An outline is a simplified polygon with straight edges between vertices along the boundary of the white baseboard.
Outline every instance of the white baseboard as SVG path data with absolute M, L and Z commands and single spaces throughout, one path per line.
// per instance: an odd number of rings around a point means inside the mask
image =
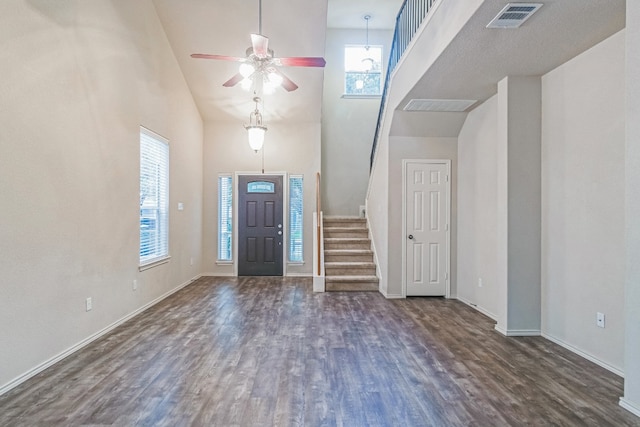
M 380 291 L 383 296 L 387 299 L 406 299 L 406 296 L 405 296 L 401 294 L 388 294 L 384 292 Z
M 313 277 L 312 273 L 290 273 L 288 272 L 285 277 Z
M 458 300 L 478 311 L 493 320 L 497 322 L 497 316 L 482 307 L 463 298 L 458 296 L 459 297 L 454 297 Z
M 536 329 L 532 330 L 528 329 L 506 329 L 496 324 L 495 330 L 504 335 L 509 337 L 522 336 L 541 336 L 541 331 Z
M 549 340 L 574 353 L 592 362 L 617 375 L 624 378 L 624 371 L 605 362 L 592 355 L 587 353 L 576 347 L 558 338 L 553 336 L 546 333 L 542 333 L 542 337 Z
M 5 384 L 0 387 L 0 395 L 2 395 L 53 365 L 83 348 L 92 342 L 100 338 L 125 322 L 131 319 L 161 301 L 190 284 L 202 276 L 198 275 L 186 282 L 185 282 L 141 307 L 81 341 L 53 357 L 40 364 Z
M 203 273 L 199 276 L 204 277 L 236 277 L 236 276 L 233 272 L 229 273 L 219 273 L 221 272 L 215 273 L 210 272 L 208 273 Z
M 619 400 L 619 405 L 633 414 L 639 417 L 640 417 L 640 406 L 637 405 L 627 400 L 623 397 L 622 396 Z

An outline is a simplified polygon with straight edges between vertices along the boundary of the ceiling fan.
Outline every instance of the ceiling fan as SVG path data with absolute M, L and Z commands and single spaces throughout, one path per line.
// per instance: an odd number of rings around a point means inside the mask
M 239 72 L 224 83 L 224 87 L 232 87 L 240 83 L 248 90 L 254 85 L 259 86 L 257 90 L 263 89 L 267 91 L 272 90 L 279 85 L 290 92 L 295 90 L 299 87 L 276 67 L 325 67 L 326 61 L 321 57 L 274 57 L 274 52 L 268 46 L 269 39 L 262 34 L 262 0 L 259 0 L 259 34 L 251 34 L 251 46 L 247 48 L 245 57 L 239 57 L 220 55 L 195 53 L 190 56 L 194 58 L 223 60 L 241 62 Z

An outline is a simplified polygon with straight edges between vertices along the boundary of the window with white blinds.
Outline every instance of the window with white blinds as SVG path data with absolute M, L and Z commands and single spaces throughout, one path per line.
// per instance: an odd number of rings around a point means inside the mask
M 291 175 L 289 179 L 289 255 L 288 257 L 290 262 L 303 262 L 303 177 L 300 175 Z
M 151 264 L 169 256 L 168 228 L 169 168 L 169 145 L 167 140 L 141 126 L 140 134 L 140 266 Z
M 231 175 L 220 175 L 218 178 L 218 261 L 232 261 L 232 241 L 233 233 L 232 226 L 233 222 L 232 213 L 232 195 L 233 191 Z

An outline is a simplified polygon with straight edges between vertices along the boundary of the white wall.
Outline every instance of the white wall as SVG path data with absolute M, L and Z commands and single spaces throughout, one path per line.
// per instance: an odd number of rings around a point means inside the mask
M 494 96 L 469 113 L 458 138 L 458 234 L 457 297 L 466 303 L 476 306 L 478 310 L 497 321 L 498 303 L 497 258 L 497 134 L 498 112 L 497 97 Z M 478 286 L 481 278 L 482 286 Z
M 364 205 L 370 170 L 370 156 L 380 104 L 380 97 L 366 98 L 344 98 L 344 46 L 352 44 L 365 44 L 365 30 L 327 29 L 327 35 L 325 57 L 327 64 L 325 68 L 322 113 L 322 182 L 323 186 L 322 197 L 323 211 L 325 215 L 345 215 L 358 216 L 359 206 Z M 369 30 L 369 44 L 383 46 L 383 64 L 386 70 L 392 31 Z
M 543 88 L 542 227 L 542 326 L 544 334 L 568 344 L 621 371 L 624 366 L 624 250 L 625 106 L 625 37 L 622 31 L 542 77 Z M 596 327 L 596 312 L 606 314 L 606 329 Z
M 207 122 L 205 126 L 204 151 L 204 203 L 203 270 L 209 275 L 234 275 L 234 265 L 217 263 L 217 242 L 218 196 L 217 180 L 220 173 L 233 174 L 237 172 L 261 173 L 262 165 L 262 152 L 255 153 L 249 146 L 246 131 L 241 122 Z M 286 275 L 298 274 L 311 275 L 313 250 L 312 245 L 313 237 L 312 214 L 316 208 L 316 173 L 320 171 L 320 123 L 305 123 L 289 125 L 279 122 L 268 126 L 263 149 L 265 173 L 277 173 L 302 174 L 304 181 L 304 204 L 303 208 L 304 228 L 304 264 L 290 264 L 286 266 Z M 287 201 L 285 200 L 285 218 Z
M 44 363 L 188 281 L 201 271 L 202 201 L 202 122 L 150 1 L 120 2 L 43 2 L 10 0 L 0 2 L 0 66 L 3 72 L 0 93 L 0 259 L 0 391 L 8 389 Z M 139 128 L 140 124 L 170 139 L 170 262 L 143 272 L 138 271 L 139 231 Z M 86 297 L 93 297 L 93 311 L 85 312 Z M 185 211 L 176 211 L 177 202 L 184 203 Z M 133 291 L 133 279 L 138 281 L 138 291 Z

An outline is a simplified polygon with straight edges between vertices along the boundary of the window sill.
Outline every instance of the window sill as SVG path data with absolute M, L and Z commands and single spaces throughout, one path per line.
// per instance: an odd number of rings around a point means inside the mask
M 234 261 L 232 260 L 216 260 L 216 264 L 219 265 L 233 265 Z
M 287 265 L 290 266 L 301 266 L 305 265 L 305 262 L 303 261 L 287 261 Z
M 381 95 L 377 95 L 361 94 L 363 95 L 357 94 L 343 94 L 340 98 L 347 99 L 377 99 L 381 98 Z
M 171 258 L 170 256 L 166 256 L 166 257 L 155 259 L 151 261 L 144 264 L 139 265 L 139 271 L 144 271 L 152 268 L 162 264 L 168 263 Z

